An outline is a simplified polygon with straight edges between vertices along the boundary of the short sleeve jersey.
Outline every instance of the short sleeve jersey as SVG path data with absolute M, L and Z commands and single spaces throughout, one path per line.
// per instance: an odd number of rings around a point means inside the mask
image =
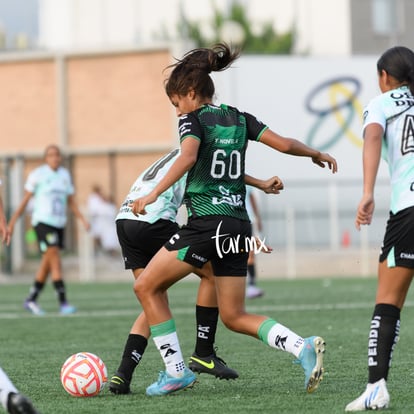
M 230 216 L 244 220 L 249 220 L 245 206 L 245 185 L 244 181 L 245 169 L 245 152 L 249 140 L 258 141 L 263 133 L 268 127 L 251 115 L 229 106 L 205 105 L 194 111 L 179 118 L 179 130 L 181 142 L 190 136 L 200 141 L 197 161 L 188 173 L 184 201 L 187 207 L 189 217 L 196 217 L 212 215 Z
M 179 149 L 174 150 L 155 162 L 143 172 L 138 177 L 131 187 L 127 196 L 121 206 L 115 220 L 124 219 L 143 221 L 151 224 L 161 219 L 175 221 L 178 209 L 182 203 L 184 192 L 186 177 L 185 175 L 159 196 L 156 202 L 146 206 L 146 214 L 137 216 L 134 214 L 129 206 L 135 199 L 147 195 L 155 188 L 158 183 L 165 175 L 180 153 Z
M 67 197 L 74 194 L 74 189 L 69 171 L 65 167 L 60 167 L 55 171 L 46 164 L 44 164 L 31 172 L 28 177 L 25 184 L 25 190 L 33 194 L 34 198 L 32 217 L 32 225 L 35 226 L 39 223 L 43 223 L 58 228 L 64 228 L 67 220 Z
M 367 106 L 364 112 L 364 122 L 363 126 L 364 130 L 370 124 L 375 123 L 381 125 L 384 131 L 382 146 L 382 157 L 388 162 L 391 184 L 391 200 L 390 209 L 394 214 L 406 208 L 414 205 L 414 98 L 406 85 L 397 89 L 392 90 L 375 97 Z

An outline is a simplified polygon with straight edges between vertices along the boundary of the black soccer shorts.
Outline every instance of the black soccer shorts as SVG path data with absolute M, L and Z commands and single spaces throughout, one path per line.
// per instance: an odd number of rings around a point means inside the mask
M 177 251 L 177 258 L 200 269 L 206 262 L 211 261 L 215 276 L 246 276 L 247 272 L 247 267 L 248 251 L 252 248 L 251 229 L 251 222 L 225 216 L 205 216 L 197 218 L 190 218 L 187 225 L 182 228 L 175 234 L 170 239 L 165 245 L 166 249 L 170 251 Z

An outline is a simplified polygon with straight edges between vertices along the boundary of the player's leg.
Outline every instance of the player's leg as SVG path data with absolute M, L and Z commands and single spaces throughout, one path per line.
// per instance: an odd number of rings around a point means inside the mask
M 63 279 L 60 249 L 58 246 L 49 246 L 47 253 L 49 257 L 50 267 L 50 272 L 54 289 L 55 289 L 56 295 L 58 301 L 61 314 L 71 314 L 76 312 L 76 308 L 72 305 L 68 303 L 67 298 L 67 293 L 66 286 Z
M 406 296 L 412 280 L 414 272 L 413 269 L 398 267 L 388 268 L 386 260 L 379 264 L 378 277 L 378 286 L 376 298 L 376 303 L 370 325 L 368 344 L 368 383 L 364 392 L 356 399 L 346 406 L 346 411 L 363 411 L 363 410 L 384 408 L 388 407 L 390 399 L 386 384 L 387 380 L 393 352 L 398 341 L 400 329 L 400 313 L 405 301 Z
M 221 379 L 234 379 L 238 377 L 238 373 L 234 370 L 227 366 L 223 359 L 216 355 L 215 340 L 219 313 L 218 308 L 215 287 L 215 280 L 210 261 L 200 269 L 193 270 L 200 278 L 200 283 L 197 296 L 196 309 L 196 342 L 194 352 L 190 358 L 189 367 L 193 372 L 206 373 L 213 375 Z
M 29 399 L 21 394 L 14 385 L 10 379 L 4 371 L 0 367 L 0 400 L 1 404 L 8 413 L 13 414 L 38 414 L 38 413 Z
M 44 310 L 38 305 L 37 300 L 44 287 L 50 272 L 50 260 L 48 252 L 48 244 L 47 237 L 48 231 L 46 225 L 40 223 L 33 229 L 35 230 L 39 248 L 41 255 L 41 259 L 40 264 L 37 270 L 33 284 L 30 289 L 29 293 L 24 302 L 24 308 L 35 315 L 41 316 L 45 314 Z
M 166 241 L 177 231 L 178 227 L 176 223 L 164 220 L 160 220 L 152 224 L 135 220 L 123 219 L 116 222 L 117 233 L 124 260 L 125 269 L 131 269 L 135 280 L 139 278 L 144 269 L 151 259 Z M 150 333 L 149 326 L 143 311 L 137 318 L 131 328 L 125 344 L 121 360 L 117 370 L 109 382 L 109 390 L 115 394 L 125 394 L 130 392 L 130 384 L 135 370 L 139 364 L 146 349 Z
M 135 282 L 134 287 L 135 292 L 144 310 L 154 342 L 164 362 L 166 368 L 166 372 L 161 372 L 158 381 L 147 388 L 147 395 L 164 395 L 190 386 L 195 382 L 196 378 L 192 371 L 187 368 L 182 355 L 175 326 L 175 322 L 172 316 L 165 293 L 169 287 L 193 271 L 193 267 L 177 258 L 177 251 L 168 251 L 164 246 L 153 258 L 139 277 Z
M 50 267 L 50 273 L 58 301 L 61 314 L 66 315 L 76 313 L 76 308 L 68 303 L 66 287 L 63 279 L 63 275 L 61 257 L 61 250 L 64 246 L 64 229 L 50 227 L 48 237 L 48 246 L 46 254 L 48 255 Z
M 414 208 L 408 208 L 390 216 L 387 224 L 379 260 L 378 273 L 378 284 L 376 298 L 376 303 L 371 321 L 368 342 L 368 383 L 362 395 L 347 405 L 345 411 L 361 411 L 388 407 L 390 399 L 386 384 L 392 355 L 399 336 L 400 324 L 400 313 L 403 307 L 414 273 L 414 265 L 412 260 L 402 253 L 412 250 L 412 235 L 414 231 Z
M 216 276 L 216 285 L 217 295 L 221 319 L 226 326 L 233 331 L 245 334 L 259 339 L 263 342 L 271 347 L 288 352 L 294 355 L 305 371 L 305 387 L 308 393 L 316 390 L 322 378 L 323 370 L 323 354 L 325 350 L 325 345 L 324 341 L 321 337 L 315 336 L 307 338 L 303 338 L 280 323 L 266 316 L 247 313 L 245 309 L 245 278 L 240 276 Z
M 249 254 L 247 266 L 247 281 L 246 296 L 248 299 L 252 299 L 264 296 L 264 291 L 256 285 L 256 271 L 255 256 L 254 251 L 250 251 Z
M 115 373 L 111 378 L 109 382 L 109 388 L 112 393 L 117 394 L 126 394 L 130 393 L 130 385 L 134 371 L 140 362 L 148 344 L 148 339 L 150 335 L 149 326 L 144 313 L 142 312 L 133 323 L 125 344 L 122 356 L 121 361 Z M 135 280 L 137 279 L 143 270 L 143 268 L 133 270 Z

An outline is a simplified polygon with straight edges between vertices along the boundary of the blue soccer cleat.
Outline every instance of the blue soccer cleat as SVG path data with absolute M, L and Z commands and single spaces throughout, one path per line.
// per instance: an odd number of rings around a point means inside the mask
M 184 376 L 177 378 L 170 375 L 165 371 L 161 371 L 159 375 L 158 381 L 148 386 L 146 390 L 146 394 L 150 396 L 160 396 L 165 395 L 187 388 L 192 387 L 196 381 L 196 377 L 193 372 L 189 369 L 185 367 Z
M 304 339 L 304 345 L 299 357 L 295 362 L 301 365 L 305 372 L 305 388 L 308 393 L 312 393 L 318 388 L 319 384 L 323 377 L 324 368 L 323 367 L 323 358 L 325 350 L 325 342 L 322 337 L 312 336 Z
M 63 315 L 69 315 L 74 313 L 77 311 L 76 307 L 73 306 L 67 303 L 63 303 L 65 304 L 61 304 L 60 309 L 60 314 Z

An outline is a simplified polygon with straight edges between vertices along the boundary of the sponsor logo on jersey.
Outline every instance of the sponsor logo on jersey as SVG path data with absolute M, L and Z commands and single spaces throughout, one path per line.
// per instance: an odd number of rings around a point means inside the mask
M 212 203 L 213 205 L 226 204 L 237 207 L 243 205 L 243 200 L 241 195 L 239 194 L 230 194 L 229 190 L 222 186 L 221 187 L 220 185 L 219 190 L 223 196 L 222 198 L 214 197 L 212 199 Z

